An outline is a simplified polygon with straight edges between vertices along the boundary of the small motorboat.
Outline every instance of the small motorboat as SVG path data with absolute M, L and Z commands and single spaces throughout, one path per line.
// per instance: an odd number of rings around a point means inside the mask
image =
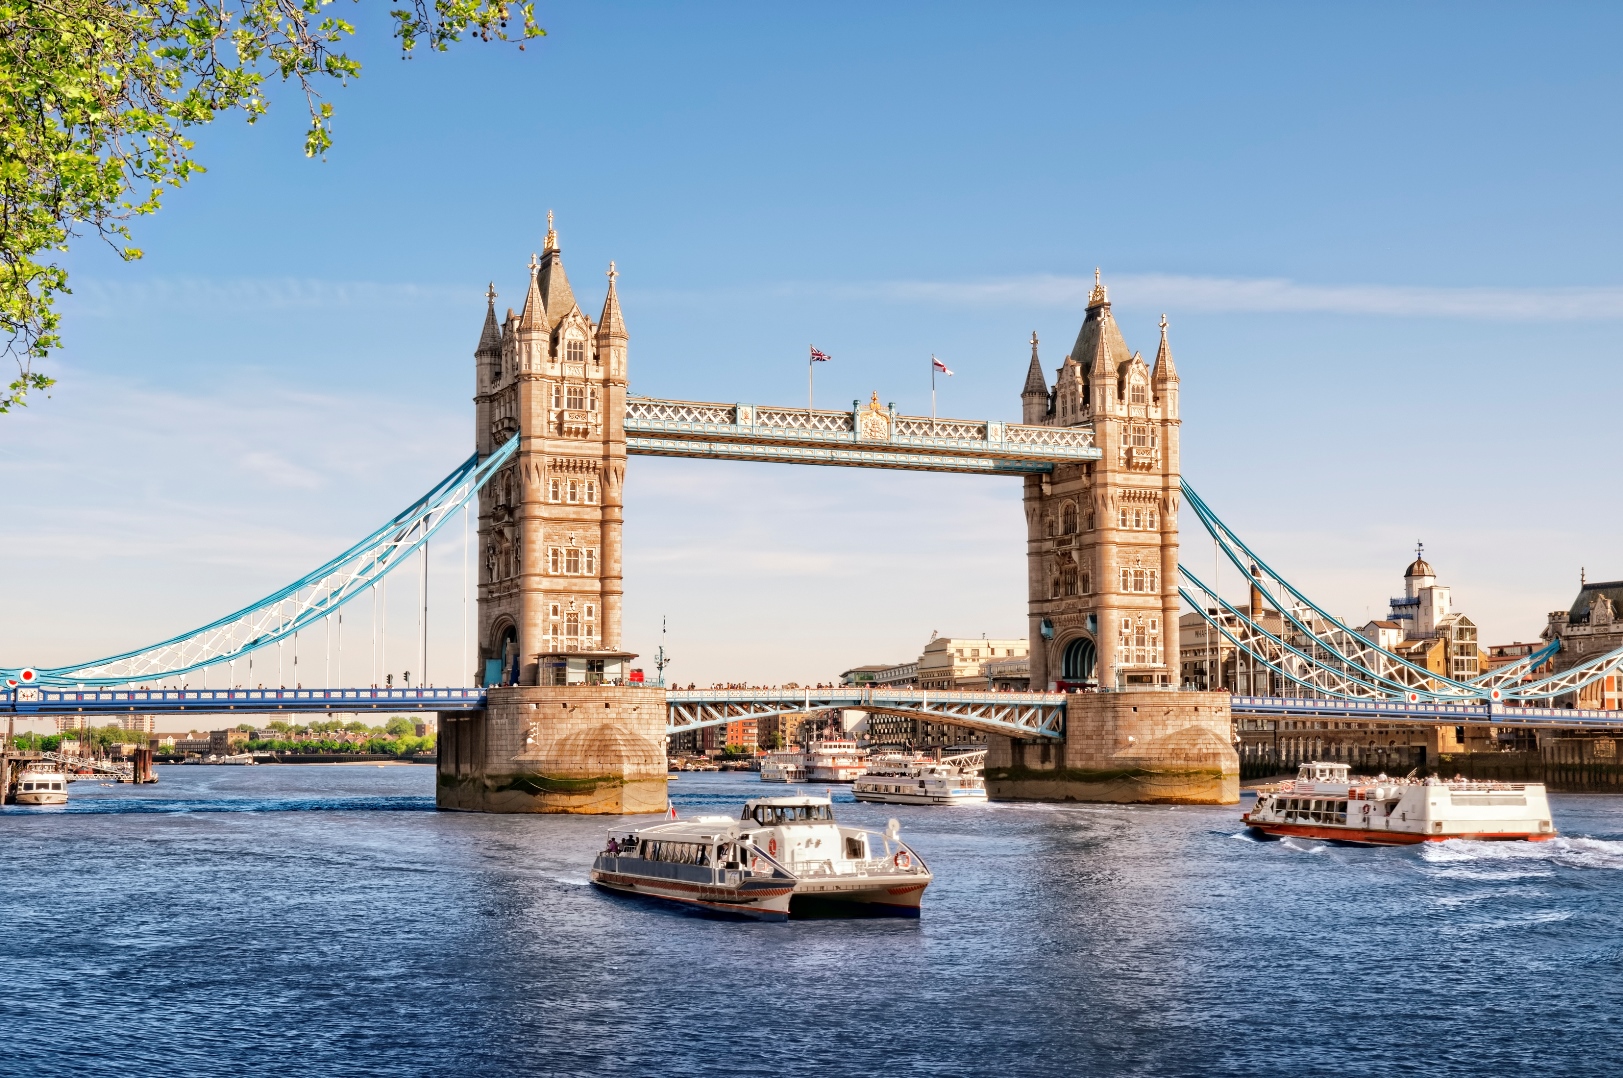
M 593 884 L 609 890 L 672 901 L 720 913 L 765 920 L 817 917 L 919 917 L 922 894 L 933 878 L 923 859 L 899 839 L 899 824 L 893 819 L 883 833 L 837 824 L 828 797 L 794 796 L 747 800 L 738 819 L 716 814 L 677 819 L 641 828 L 611 832 L 607 847 L 596 856 L 590 875 Z

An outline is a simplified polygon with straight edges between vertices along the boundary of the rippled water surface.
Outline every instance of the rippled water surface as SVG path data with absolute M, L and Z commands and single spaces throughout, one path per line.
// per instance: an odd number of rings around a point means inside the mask
M 1008 805 L 945 809 L 858 805 L 836 788 L 841 818 L 879 826 L 892 814 L 937 874 L 920 921 L 725 922 L 593 891 L 586 871 L 611 819 L 434 813 L 428 766 L 160 767 L 160 785 L 138 788 L 75 782 L 66 810 L 0 809 L 1 1074 L 1182 1075 L 1611 1075 L 1623 1070 L 1623 798 L 1553 795 L 1559 839 L 1545 844 L 1448 843 L 1409 850 L 1362 850 L 1242 838 L 1235 808 Z M 730 811 L 763 787 L 751 776 L 694 775 L 671 784 L 680 811 Z

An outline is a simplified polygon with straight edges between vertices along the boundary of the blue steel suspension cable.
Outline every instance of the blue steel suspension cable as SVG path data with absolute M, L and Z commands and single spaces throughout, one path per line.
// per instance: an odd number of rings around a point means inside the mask
M 232 660 L 279 641 L 336 611 L 408 558 L 457 510 L 467 504 L 516 451 L 520 440 L 515 436 L 482 460 L 475 454 L 370 535 L 295 582 L 250 605 L 206 625 L 149 646 L 91 662 L 38 669 L 40 684 L 61 686 L 107 686 L 179 676 Z M 15 677 L 17 668 L 0 668 L 0 676 Z M 282 607 L 289 601 L 296 607 L 290 616 Z M 258 619 L 273 616 L 274 624 L 263 625 Z
M 1321 608 L 1292 585 L 1253 551 L 1211 511 L 1187 483 L 1181 480 L 1181 488 L 1190 505 L 1222 551 L 1243 575 L 1249 576 L 1251 566 L 1259 569 L 1306 608 L 1319 615 L 1329 625 L 1342 626 L 1339 620 Z M 1417 675 L 1423 682 L 1440 683 L 1448 688 L 1443 692 L 1415 687 L 1405 687 L 1403 692 L 1415 692 L 1439 700 L 1480 697 L 1481 688 L 1423 668 L 1360 636 L 1358 646 L 1375 652 Z M 1286 603 L 1277 603 L 1282 615 L 1306 635 L 1314 638 L 1340 659 L 1370 677 L 1384 680 L 1383 676 L 1342 651 L 1299 620 Z M 1235 547 L 1245 554 L 1245 560 L 1236 555 Z M 1343 625 L 1342 630 L 1350 636 L 1356 636 Z

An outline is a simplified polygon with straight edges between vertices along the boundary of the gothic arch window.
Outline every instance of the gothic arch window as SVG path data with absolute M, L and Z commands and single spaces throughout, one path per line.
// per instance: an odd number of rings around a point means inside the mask
M 586 346 L 584 340 L 570 339 L 565 342 L 565 358 L 568 363 L 584 363 Z
M 1061 512 L 1061 534 L 1069 535 L 1077 532 L 1077 509 L 1073 502 L 1068 501 L 1063 504 Z
M 552 409 L 557 410 L 563 407 L 563 386 L 557 382 L 552 385 Z
M 1091 573 L 1084 571 L 1080 573 L 1079 581 L 1080 585 L 1079 588 L 1080 594 L 1085 595 L 1091 594 Z
M 1131 386 L 1130 391 L 1130 401 L 1134 404 L 1143 404 L 1147 403 L 1146 387 L 1141 383 L 1135 381 Z
M 569 410 L 580 411 L 585 409 L 586 398 L 584 385 L 571 384 L 566 387 L 566 405 Z
M 591 479 L 586 479 L 583 485 L 583 499 L 586 504 L 594 505 L 598 503 L 598 485 L 596 481 Z
M 580 635 L 580 627 L 581 621 L 579 612 L 571 610 L 567 612 L 564 621 L 564 636 L 569 639 L 578 639 Z
M 1084 637 L 1080 637 L 1068 643 L 1062 655 L 1061 668 L 1061 677 L 1068 682 L 1080 682 L 1090 680 L 1094 677 L 1096 664 L 1096 649 L 1092 641 Z
M 549 548 L 549 554 L 548 571 L 555 575 L 560 574 L 563 570 L 563 553 L 561 548 Z
M 1121 508 L 1118 512 L 1118 527 L 1125 529 L 1130 527 L 1130 517 L 1129 510 L 1125 508 Z
M 1063 596 L 1072 596 L 1076 594 L 1077 573 L 1074 569 L 1067 568 L 1061 571 L 1061 581 L 1062 585 L 1061 589 Z
M 562 501 L 563 495 L 563 479 L 556 477 L 550 479 L 549 484 L 549 500 L 554 503 L 558 503 Z
M 565 499 L 568 504 L 575 504 L 579 502 L 581 498 L 581 481 L 577 479 L 568 479 L 566 486 L 566 497 Z
M 1057 598 L 1061 597 L 1061 578 L 1057 575 L 1051 576 L 1051 585 L 1050 590 L 1051 598 Z
M 580 575 L 582 567 L 582 551 L 578 548 L 572 547 L 565 550 L 565 573 L 572 575 Z

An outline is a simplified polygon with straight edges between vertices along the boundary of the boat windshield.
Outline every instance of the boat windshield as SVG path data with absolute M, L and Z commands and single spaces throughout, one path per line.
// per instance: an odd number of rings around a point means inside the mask
M 797 805 L 785 806 L 755 805 L 752 809 L 746 808 L 741 818 L 752 819 L 759 824 L 768 825 L 815 821 L 833 821 L 831 805 Z

